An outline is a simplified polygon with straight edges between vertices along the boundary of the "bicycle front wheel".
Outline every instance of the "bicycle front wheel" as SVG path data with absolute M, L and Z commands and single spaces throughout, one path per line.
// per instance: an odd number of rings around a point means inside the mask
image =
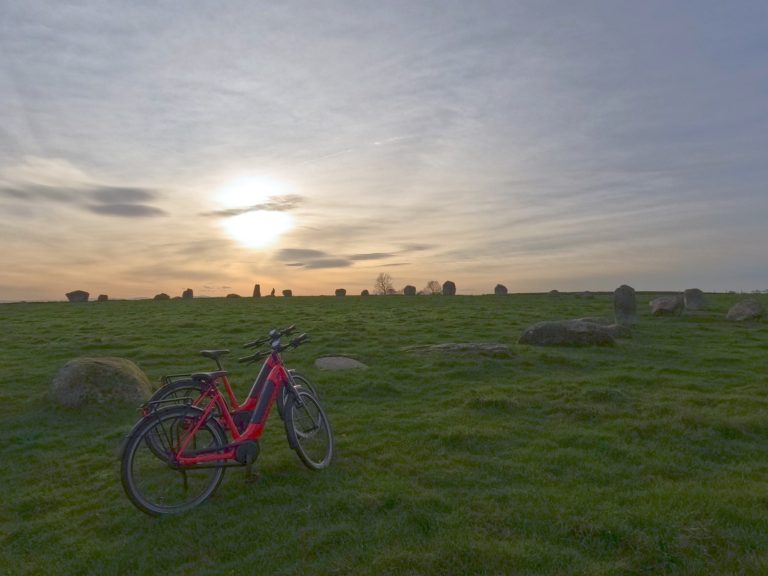
M 319 397 L 313 384 L 304 376 L 296 372 L 292 372 L 292 378 L 296 385 L 296 386 L 308 391 L 317 398 Z M 287 386 L 283 386 L 277 398 L 276 406 L 281 419 L 285 420 L 285 407 L 290 393 Z
M 202 468 L 179 468 L 174 465 L 173 457 L 178 453 L 181 442 L 190 432 L 202 415 L 202 411 L 193 407 L 175 406 L 151 414 L 136 428 L 126 443 L 121 459 L 121 480 L 127 496 L 136 507 L 150 515 L 174 514 L 184 512 L 198 505 L 211 496 L 220 484 L 224 474 L 224 467 Z M 209 418 L 196 432 L 189 445 L 188 451 L 222 448 L 227 442 L 225 433 L 214 419 Z
M 320 470 L 327 467 L 332 460 L 334 444 L 331 426 L 319 401 L 314 395 L 305 390 L 297 389 L 297 396 L 289 396 L 285 409 L 285 424 L 289 443 L 306 466 L 313 470 Z

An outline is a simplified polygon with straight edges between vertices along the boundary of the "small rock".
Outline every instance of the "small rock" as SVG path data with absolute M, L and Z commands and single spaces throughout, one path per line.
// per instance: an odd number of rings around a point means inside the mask
M 370 295 L 369 291 L 367 289 L 363 289 L 365 290 L 362 290 L 360 295 L 364 297 L 366 297 Z
M 288 289 L 284 289 L 286 290 L 282 290 L 282 293 L 283 297 L 292 297 L 292 290 Z
M 97 298 L 97 301 L 101 302 L 106 301 L 110 300 L 109 299 L 108 295 L 104 294 L 100 294 Z
M 335 296 L 338 297 L 345 297 L 346 295 L 346 289 L 341 288 L 335 290 Z
M 417 291 L 415 286 L 411 285 L 406 285 L 403 289 L 403 294 L 406 296 L 415 296 Z
M 342 370 L 367 368 L 367 366 L 361 362 L 352 358 L 341 356 L 327 356 L 316 359 L 315 364 L 317 368 L 328 370 Z
M 231 293 L 226 295 L 226 298 L 240 298 L 240 295 L 235 293 Z
M 182 298 L 185 299 L 192 299 L 193 297 L 193 291 L 191 288 L 187 288 L 182 294 Z

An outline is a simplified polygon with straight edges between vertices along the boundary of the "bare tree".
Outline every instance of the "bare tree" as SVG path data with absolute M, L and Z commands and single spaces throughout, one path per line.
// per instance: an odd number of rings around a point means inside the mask
M 377 277 L 374 284 L 374 293 L 381 295 L 385 295 L 395 293 L 391 276 L 386 273 L 380 273 Z
M 430 280 L 422 291 L 426 294 L 433 295 L 438 295 L 442 293 L 442 287 L 440 283 L 435 280 Z

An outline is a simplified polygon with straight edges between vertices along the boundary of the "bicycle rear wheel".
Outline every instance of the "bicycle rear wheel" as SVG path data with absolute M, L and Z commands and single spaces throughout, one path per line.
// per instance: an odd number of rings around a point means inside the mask
M 185 406 L 173 406 L 147 416 L 141 424 L 137 426 L 125 445 L 121 459 L 121 480 L 127 496 L 136 507 L 150 515 L 174 514 L 184 512 L 198 505 L 212 495 L 222 481 L 224 471 L 223 467 L 179 469 L 173 465 L 173 456 L 178 452 L 181 440 L 186 436 L 202 415 L 202 410 Z M 222 448 L 227 442 L 225 433 L 214 419 L 209 418 L 195 434 L 189 446 L 189 451 Z
M 327 467 L 332 460 L 334 444 L 331 426 L 319 401 L 314 395 L 305 390 L 298 389 L 296 393 L 298 397 L 290 395 L 285 408 L 285 425 L 289 443 L 306 466 L 313 470 L 320 470 Z

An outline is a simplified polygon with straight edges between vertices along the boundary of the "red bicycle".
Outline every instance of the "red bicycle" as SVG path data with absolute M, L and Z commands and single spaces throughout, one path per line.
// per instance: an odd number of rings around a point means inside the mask
M 308 468 L 318 470 L 326 468 L 332 460 L 334 443 L 331 428 L 326 415 L 317 397 L 297 383 L 282 361 L 282 352 L 299 346 L 308 339 L 304 334 L 283 345 L 280 334 L 272 340 L 267 362 L 268 372 L 260 389 L 256 386 L 244 405 L 251 407 L 247 410 L 239 410 L 234 414 L 247 413 L 249 417 L 237 423 L 217 383 L 226 376 L 226 371 L 201 372 L 190 375 L 203 391 L 203 399 L 195 406 L 189 398 L 188 403 L 167 405 L 165 401 L 151 402 L 144 407 L 145 414 L 128 436 L 121 455 L 121 480 L 127 496 L 136 507 L 151 516 L 184 512 L 200 504 L 213 494 L 220 484 L 226 468 L 234 466 L 245 467 L 248 478 L 259 453 L 259 442 L 271 409 L 283 391 L 287 391 L 283 417 L 289 444 Z M 262 351 L 240 361 L 254 361 L 264 356 Z
M 199 405 L 205 398 L 205 385 L 202 381 L 193 379 L 190 374 L 175 374 L 164 376 L 160 387 L 144 406 L 145 415 L 151 406 L 162 403 L 164 408 L 172 404 L 186 404 Z M 219 379 L 224 388 L 230 412 L 241 431 L 255 406 L 261 391 L 274 364 L 269 353 L 260 352 L 251 356 L 240 358 L 239 362 L 253 363 L 263 357 L 267 358 L 243 403 L 238 402 L 227 374 L 223 374 Z M 245 344 L 245 348 L 256 347 L 281 337 L 291 335 L 295 330 L 295 326 L 291 324 L 288 328 L 271 330 L 267 336 Z M 220 359 L 230 352 L 226 349 L 200 350 L 201 355 L 214 361 L 218 371 L 225 372 Z M 294 383 L 309 391 L 319 399 L 316 389 L 309 379 L 292 369 L 288 369 Z M 279 415 L 283 418 L 284 406 L 287 399 L 288 387 L 283 387 L 282 392 L 278 395 L 276 404 Z

